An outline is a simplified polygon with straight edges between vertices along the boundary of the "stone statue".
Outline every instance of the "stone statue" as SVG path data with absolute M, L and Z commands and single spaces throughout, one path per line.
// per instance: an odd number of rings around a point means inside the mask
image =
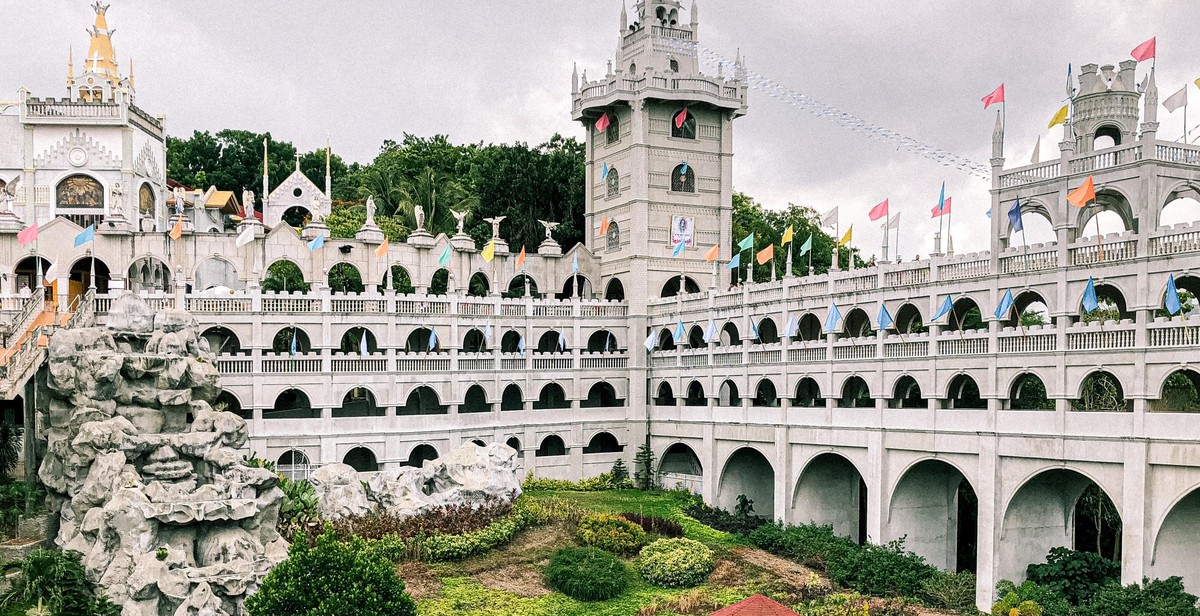
M 242 195 L 242 203 L 244 211 L 248 214 L 249 217 L 253 217 L 255 195 L 253 191 L 247 190 L 243 190 Z
M 553 240 L 552 235 L 552 231 L 561 223 L 541 220 L 537 221 L 544 227 L 545 231 L 545 236 L 546 240 Z
M 118 201 L 123 194 L 123 190 L 121 186 L 120 182 L 115 182 L 112 187 L 110 191 L 112 197 L 114 201 Z
M 2 189 L 0 189 L 0 203 L 4 204 L 5 211 L 9 213 L 13 213 L 13 201 L 15 200 L 16 190 L 21 180 L 21 176 L 19 176 L 10 182 Z
M 419 205 L 415 205 L 415 213 L 416 231 L 424 231 L 425 217 L 425 212 L 423 206 Z
M 321 222 L 325 219 L 321 207 L 320 199 L 314 195 L 311 199 L 312 222 Z
M 376 211 L 376 207 L 373 195 L 369 195 L 366 202 L 366 217 L 365 226 L 375 226 L 374 216 Z
M 485 218 L 484 221 L 491 223 L 492 229 L 492 239 L 495 240 L 499 238 L 499 227 L 501 222 L 506 219 L 506 216 L 498 216 L 500 217 Z
M 452 214 L 457 222 L 457 235 L 463 235 L 464 231 L 463 229 L 465 220 L 470 213 L 466 211 L 461 212 L 459 211 L 451 210 Z

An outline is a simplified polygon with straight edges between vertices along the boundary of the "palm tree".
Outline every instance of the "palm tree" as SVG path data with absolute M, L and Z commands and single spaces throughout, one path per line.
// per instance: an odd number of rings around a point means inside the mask
M 415 211 L 418 204 L 425 209 L 425 229 L 434 234 L 441 233 L 453 234 L 456 225 L 450 210 L 465 210 L 474 211 L 478 205 L 478 197 L 456 179 L 427 167 L 414 178 L 399 178 L 395 175 L 373 169 L 367 179 L 368 190 L 377 197 L 381 213 L 393 215 L 412 230 L 416 228 Z

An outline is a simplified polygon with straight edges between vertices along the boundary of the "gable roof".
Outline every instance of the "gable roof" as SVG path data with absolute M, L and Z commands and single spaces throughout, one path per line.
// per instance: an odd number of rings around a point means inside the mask
M 761 594 L 756 594 L 740 602 L 711 613 L 710 616 L 800 616 L 785 606 Z
M 204 205 L 208 209 L 220 209 L 221 213 L 231 215 L 240 214 L 241 210 L 233 191 L 213 190 L 209 195 Z

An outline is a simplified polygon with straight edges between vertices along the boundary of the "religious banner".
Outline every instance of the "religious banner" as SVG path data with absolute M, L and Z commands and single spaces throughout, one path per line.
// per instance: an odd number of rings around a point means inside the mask
M 674 216 L 672 220 L 671 235 L 671 244 L 677 244 L 682 241 L 685 242 L 687 247 L 694 247 L 695 242 L 694 221 L 693 217 Z

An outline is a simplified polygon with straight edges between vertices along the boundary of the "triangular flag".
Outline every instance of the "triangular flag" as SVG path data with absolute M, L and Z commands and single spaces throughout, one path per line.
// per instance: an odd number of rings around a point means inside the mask
M 888 328 L 895 322 L 884 304 L 881 303 L 878 318 L 878 324 L 880 331 Z
M 994 314 L 997 319 L 1004 319 L 1015 304 L 1011 289 L 1007 289 L 998 306 Z
M 1186 106 L 1187 102 L 1187 89 L 1185 85 L 1178 91 L 1166 99 L 1162 101 L 1162 106 L 1172 113 L 1182 107 Z
M 35 223 L 27 227 L 18 233 L 17 236 L 19 246 L 23 246 L 33 242 L 38 238 L 38 225 L 35 221 Z
M 365 356 L 369 354 L 366 329 L 364 329 L 360 336 L 360 347 L 359 351 L 360 355 Z
M 990 104 L 997 103 L 1001 103 L 1005 102 L 1004 84 L 1002 83 L 992 92 L 981 99 L 984 105 L 985 110 Z
M 869 212 L 869 218 L 872 222 L 889 214 L 889 199 L 885 198 L 882 202 L 874 206 Z
M 1013 232 L 1023 231 L 1023 221 L 1019 198 L 1014 201 L 1014 202 L 1007 214 Z
M 435 329 L 431 328 L 429 337 L 428 346 L 428 351 L 432 352 L 436 349 L 438 341 L 436 331 Z
M 750 326 L 752 335 L 750 339 L 758 340 L 760 339 L 760 335 L 758 327 L 752 315 L 750 318 Z
M 255 237 L 255 230 L 253 225 L 246 225 L 244 229 L 239 234 L 235 242 L 235 246 L 240 248 L 252 242 Z
M 519 270 L 524 264 L 526 259 L 526 250 L 523 245 L 522 248 L 517 258 L 516 262 L 516 266 Z
M 739 251 L 752 250 L 754 245 L 754 233 L 751 233 L 738 243 Z
M 835 207 L 823 214 L 820 223 L 822 227 L 836 227 L 838 222 L 838 208 L 836 205 Z
M 603 113 L 601 117 L 596 121 L 595 126 L 596 130 L 600 132 L 604 132 L 610 124 L 610 120 L 607 113 Z
M 833 333 L 836 329 L 837 324 L 841 317 L 840 311 L 836 305 L 836 303 L 832 303 L 828 314 L 824 324 L 827 333 Z
M 789 225 L 785 231 L 782 237 L 781 242 L 781 246 L 792 242 L 793 238 L 793 226 Z
M 674 341 L 678 343 L 682 341 L 685 335 L 685 327 L 682 319 L 679 319 L 676 327 L 674 331 Z
M 306 244 L 311 253 L 323 247 L 325 242 L 325 236 L 322 234 L 318 235 Z
M 648 352 L 653 352 L 656 345 L 656 336 L 654 331 L 651 331 L 645 340 L 644 345 Z
M 714 245 L 704 254 L 704 258 L 706 262 L 711 262 L 716 260 L 719 256 L 719 245 Z
M 740 267 L 740 257 L 741 253 L 739 252 L 734 255 L 727 265 L 726 268 L 730 270 L 733 270 Z
M 681 240 L 675 244 L 672 253 L 672 257 L 677 257 L 681 255 L 685 252 L 686 246 L 686 240 Z
M 1141 62 L 1155 57 L 1156 53 L 1156 37 L 1151 37 L 1150 39 L 1142 43 L 1132 50 L 1131 55 L 1136 61 Z
M 558 348 L 560 351 L 564 351 L 566 342 L 565 335 L 561 330 L 558 334 Z
M 573 254 L 572 269 L 572 273 L 576 273 L 579 271 L 578 252 Z
M 78 247 L 94 240 L 95 228 L 93 224 L 81 231 L 74 239 L 74 247 Z
M 1055 114 L 1052 118 L 1047 128 L 1052 128 L 1057 125 L 1065 123 L 1069 110 L 1069 105 L 1063 105 Z
M 800 248 L 799 256 L 803 256 L 811 250 L 812 246 L 813 235 L 810 234 L 809 238 L 804 242 Z
M 598 237 L 604 237 L 608 232 L 610 224 L 609 220 L 606 216 L 602 216 L 599 231 Z
M 936 218 L 950 212 L 950 200 L 945 195 L 945 184 L 943 180 L 941 187 L 938 204 L 932 209 L 932 218 Z
M 686 179 L 684 176 L 688 173 L 689 165 L 686 161 L 682 163 L 682 165 L 680 169 L 681 179 Z
M 482 251 L 481 255 L 485 262 L 489 263 L 493 260 L 495 253 L 495 249 L 494 240 L 488 242 L 488 243 Z
M 839 240 L 837 245 L 840 247 L 848 244 L 852 241 L 852 237 L 853 225 L 851 225 L 841 239 Z
M 606 179 L 609 172 L 609 168 L 606 162 L 604 162 L 602 166 L 602 170 L 601 177 L 602 180 Z
M 772 259 L 774 255 L 773 251 L 774 245 L 772 244 L 757 253 L 756 260 L 759 265 L 763 265 Z
M 948 294 L 938 309 L 931 319 L 931 322 L 935 321 L 953 310 L 952 296 Z
M 1081 304 L 1085 311 L 1089 313 L 1097 309 L 1099 304 L 1094 284 L 1093 278 L 1089 276 L 1082 298 Z
M 705 331 L 703 339 L 705 343 L 710 343 L 716 338 L 718 331 L 716 325 L 714 321 L 710 319 L 709 323 Z
M 381 258 L 385 257 L 388 253 L 389 249 L 389 240 L 385 237 L 383 242 L 375 249 L 374 253 L 376 257 Z
M 57 263 L 52 263 L 45 271 L 43 274 L 43 286 L 49 286 L 54 283 L 57 277 Z
M 440 266 L 444 267 L 449 266 L 451 257 L 451 245 L 447 244 L 439 257 L 438 262 Z
M 900 216 L 902 212 L 899 212 L 895 215 L 890 217 L 887 227 L 888 230 L 897 230 L 899 227 L 899 222 Z M 989 212 L 989 218 L 990 216 L 990 210 Z
M 688 111 L 686 107 L 685 107 L 676 115 L 674 120 L 675 128 L 681 128 L 685 122 L 688 116 Z
M 520 335 L 518 341 L 517 348 L 519 353 L 523 358 L 526 347 L 523 335 Z
M 1081 208 L 1086 206 L 1090 202 L 1095 201 L 1096 195 L 1094 186 L 1093 177 L 1089 176 L 1080 186 L 1068 193 L 1066 199 L 1071 204 Z
M 1173 274 L 1169 274 L 1165 300 L 1165 307 L 1171 316 L 1181 312 L 1182 306 Z
M 1038 135 L 1030 160 L 1031 164 L 1037 164 L 1040 159 L 1040 135 Z
M 178 240 L 182 238 L 183 230 L 183 215 L 177 215 L 175 224 L 169 233 L 169 237 L 173 240 Z

